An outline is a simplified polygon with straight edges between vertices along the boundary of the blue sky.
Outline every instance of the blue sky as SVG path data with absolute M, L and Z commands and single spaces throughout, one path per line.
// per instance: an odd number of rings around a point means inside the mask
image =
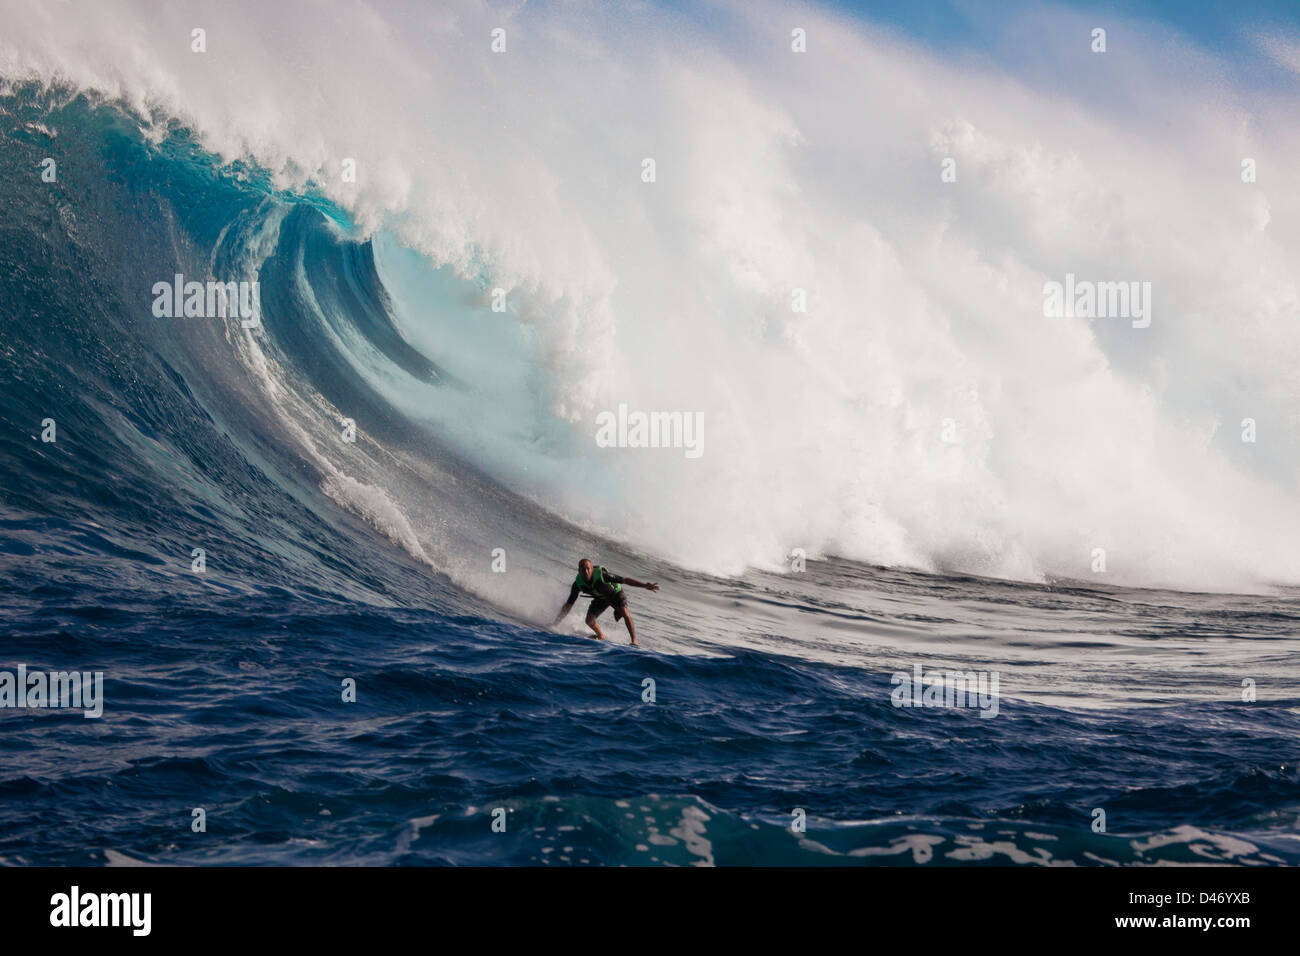
M 892 26 L 914 36 L 937 42 L 970 40 L 986 33 L 991 25 L 1027 8 L 1049 6 L 1104 16 L 1155 21 L 1166 24 L 1209 48 L 1229 48 L 1243 27 L 1280 29 L 1293 35 L 1300 32 L 1300 3 L 1292 0 L 1094 0 L 1048 4 L 1026 0 L 839 0 L 828 5 L 851 10 L 868 20 Z
M 864 20 L 881 25 L 936 48 L 987 53 L 999 59 L 1004 51 L 1006 24 L 1034 11 L 1055 9 L 1096 17 L 1098 27 L 1122 21 L 1141 21 L 1176 34 L 1211 53 L 1229 60 L 1242 77 L 1269 84 L 1293 82 L 1295 76 L 1277 65 L 1260 48 L 1256 40 L 1260 33 L 1300 41 L 1300 0 L 1092 0 L 1045 2 L 1038 0 L 832 0 L 825 5 L 847 11 Z

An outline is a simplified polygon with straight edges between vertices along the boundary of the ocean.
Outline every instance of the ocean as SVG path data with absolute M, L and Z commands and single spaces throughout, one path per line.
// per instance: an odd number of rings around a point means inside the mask
M 712 335 L 702 315 L 682 313 L 678 344 L 644 343 L 645 386 L 631 406 L 701 414 L 700 449 L 597 446 L 593 413 L 623 398 L 605 359 L 638 347 L 587 321 L 597 289 L 616 297 L 613 254 L 587 287 L 543 285 L 499 256 L 429 255 L 475 221 L 473 203 L 438 194 L 444 231 L 424 234 L 414 214 L 376 221 L 372 210 L 412 184 L 375 186 L 358 203 L 289 176 L 270 154 L 234 156 L 175 106 L 76 81 L 15 75 L 11 61 L 0 102 L 0 672 L 100 674 L 103 709 L 22 706 L 0 679 L 0 864 L 1094 866 L 1300 863 L 1300 611 L 1293 510 L 1239 491 L 1200 495 L 1219 467 L 1142 470 L 1157 433 L 1137 425 L 1075 455 L 1050 442 L 1074 421 L 1045 410 L 1041 446 L 1023 436 L 992 442 L 994 411 L 961 422 L 993 450 L 976 464 L 917 449 L 919 430 L 942 424 L 896 394 L 967 408 L 971 368 L 949 394 L 937 386 L 947 347 L 919 332 L 915 351 L 897 338 L 924 321 L 919 309 L 839 368 L 847 343 L 766 317 Z M 604 644 L 585 635 L 583 603 L 551 630 L 582 556 L 662 590 L 627 589 L 640 647 L 606 614 Z M 206 282 L 247 282 L 210 315 Z M 802 355 L 798 376 L 744 351 Z M 204 284 L 196 316 L 183 314 L 190 281 Z M 1131 460 L 1140 499 L 1119 485 Z M 683 382 L 712 390 L 692 405 Z M 1015 475 L 995 491 L 982 475 Z M 699 302 L 725 284 L 715 271 Z M 581 233 L 565 255 L 599 240 Z M 1024 410 L 1012 384 L 1001 399 Z

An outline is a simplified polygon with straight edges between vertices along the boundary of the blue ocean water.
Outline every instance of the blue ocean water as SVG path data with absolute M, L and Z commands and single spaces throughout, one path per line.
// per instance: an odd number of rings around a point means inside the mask
M 720 578 L 687 573 L 576 529 L 466 463 L 356 371 L 348 350 L 454 395 L 470 389 L 403 337 L 371 243 L 352 236 L 345 216 L 315 198 L 279 193 L 256 170 L 223 166 L 194 146 L 183 127 L 149 137 L 122 110 L 71 91 L 18 87 L 0 98 L 0 605 L 5 650 L 0 669 L 103 671 L 104 713 L 0 709 L 0 861 L 9 864 L 712 864 L 1093 865 L 1300 862 L 1299 597 L 1190 594 L 1063 582 L 1032 584 L 918 574 L 841 562 L 809 562 L 805 572 Z M 492 524 L 517 570 L 504 575 L 506 589 L 544 587 L 558 609 L 579 555 L 664 587 L 631 595 L 643 647 L 631 648 L 611 621 L 607 644 L 544 627 L 470 586 L 453 567 L 468 512 Z M 235 321 L 158 319 L 149 309 L 157 279 L 248 275 L 257 268 L 264 331 L 246 338 Z M 896 677 L 918 668 L 998 675 L 996 717 L 972 707 L 895 707 Z M 341 445 L 323 409 L 346 410 L 364 436 L 356 447 Z M 426 523 L 445 521 L 446 554 L 430 555 Z M 58 160 L 58 182 L 32 188 L 43 157 Z M 408 501 L 436 502 L 417 523 Z M 45 418 L 56 421 L 57 441 L 40 440 Z

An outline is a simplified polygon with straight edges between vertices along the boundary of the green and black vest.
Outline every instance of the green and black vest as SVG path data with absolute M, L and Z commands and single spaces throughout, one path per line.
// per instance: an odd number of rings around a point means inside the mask
M 618 595 L 622 590 L 622 585 L 618 583 L 612 583 L 605 580 L 606 569 L 602 566 L 593 567 L 592 581 L 588 582 L 584 580 L 580 571 L 576 576 L 574 584 L 582 593 L 598 598 L 606 599 Z

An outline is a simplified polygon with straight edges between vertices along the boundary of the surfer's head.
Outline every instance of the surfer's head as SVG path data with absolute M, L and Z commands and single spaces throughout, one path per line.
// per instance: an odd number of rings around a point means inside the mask
M 578 570 L 584 579 L 590 579 L 593 572 L 593 564 L 591 560 L 587 558 L 582 558 L 578 564 Z

